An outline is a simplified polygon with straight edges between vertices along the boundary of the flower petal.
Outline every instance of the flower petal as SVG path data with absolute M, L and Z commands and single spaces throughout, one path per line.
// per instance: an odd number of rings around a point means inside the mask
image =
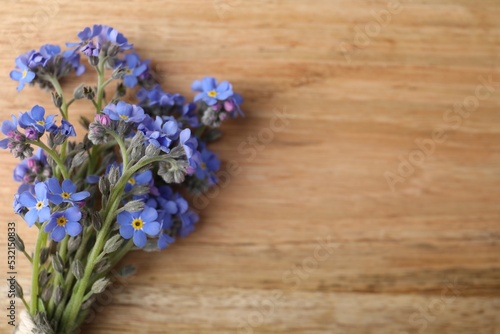
M 134 233 L 134 228 L 130 225 L 121 225 L 119 231 L 121 236 L 125 239 L 129 239 L 133 237 Z
M 75 206 L 76 207 L 71 207 L 67 209 L 64 213 L 65 218 L 69 221 L 80 221 L 82 216 L 82 214 L 79 208 Z
M 203 90 L 201 81 L 200 80 L 196 80 L 192 83 L 191 88 L 194 91 L 201 91 Z
M 133 239 L 134 244 L 138 247 L 142 248 L 146 245 L 147 241 L 147 239 L 146 234 L 142 231 L 138 230 L 134 232 Z
M 27 222 L 29 227 L 33 226 L 37 220 L 38 216 L 38 213 L 36 209 L 31 209 L 33 210 L 29 210 L 24 217 L 25 221 Z
M 35 207 L 37 202 L 36 200 L 30 192 L 26 191 L 20 195 L 19 202 L 24 206 L 28 208 Z
M 51 219 L 49 223 L 46 226 L 45 224 L 44 230 L 45 232 L 49 232 L 53 230 L 57 225 L 56 219 L 52 218 L 54 219 Z
M 132 88 L 136 86 L 138 82 L 136 76 L 132 75 L 126 75 L 125 77 L 124 75 L 123 81 L 126 87 Z
M 81 192 L 75 193 L 70 196 L 71 200 L 75 201 L 79 201 L 83 200 L 91 195 L 90 194 L 88 191 L 83 191 Z
M 150 222 L 143 225 L 143 231 L 150 236 L 155 236 L 160 232 L 161 228 L 160 224 L 159 223 L 155 221 L 156 222 Z
M 53 203 L 57 205 L 61 204 L 63 200 L 61 196 L 59 195 L 51 194 L 47 194 L 47 198 Z
M 65 228 L 61 226 L 56 226 L 50 235 L 52 239 L 57 242 L 61 241 L 65 236 L 66 234 Z
M 133 218 L 129 212 L 125 211 L 123 212 L 122 212 L 117 215 L 117 220 L 120 225 L 130 225 L 133 219 Z
M 49 190 L 51 192 L 55 194 L 61 194 L 62 192 L 62 191 L 61 187 L 57 178 L 54 177 L 47 180 L 46 183 Z
M 206 77 L 202 79 L 202 85 L 203 91 L 207 92 L 216 89 L 217 84 L 215 78 L 211 77 Z
M 76 185 L 69 179 L 65 179 L 62 183 L 62 190 L 70 194 L 74 193 L 76 190 Z
M 136 182 L 136 183 L 141 185 L 146 184 L 150 182 L 152 178 L 152 172 L 149 170 L 146 171 L 136 175 L 134 178 Z
M 35 185 L 35 192 L 37 200 L 42 200 L 46 198 L 47 190 L 45 183 L 41 182 L 40 182 Z
M 39 222 L 44 222 L 50 219 L 50 209 L 49 207 L 45 207 L 38 211 L 38 216 Z
M 31 110 L 31 115 L 33 119 L 38 121 L 43 119 L 44 118 L 45 110 L 44 108 L 38 105 L 35 105 Z
M 22 73 L 18 71 L 14 71 L 16 70 L 10 72 L 10 78 L 16 81 L 20 81 L 22 77 Z
M 148 223 L 156 220 L 158 216 L 158 214 L 156 210 L 152 208 L 148 207 L 146 207 L 143 211 L 140 216 L 144 222 Z
M 66 223 L 66 229 L 67 233 L 71 236 L 76 236 L 81 233 L 82 229 L 82 227 L 78 222 L 70 221 Z

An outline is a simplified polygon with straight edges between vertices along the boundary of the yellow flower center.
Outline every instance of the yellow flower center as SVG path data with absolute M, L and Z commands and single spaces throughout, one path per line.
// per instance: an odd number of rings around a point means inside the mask
M 120 119 L 124 120 L 128 120 L 129 117 L 125 115 L 120 115 Z
M 37 121 L 36 123 L 39 125 L 44 126 L 45 124 L 45 122 L 43 121 Z
M 27 69 L 26 71 L 25 69 L 22 73 L 22 78 L 26 78 L 26 77 L 28 73 Z
M 69 199 L 70 198 L 70 194 L 66 192 L 63 192 L 61 195 L 61 197 L 65 199 Z
M 67 222 L 67 219 L 63 216 L 59 217 L 57 220 L 57 224 L 60 226 L 65 226 Z
M 137 230 L 141 229 L 143 227 L 144 223 L 142 219 L 138 218 L 137 218 L 132 221 L 132 227 Z
M 39 209 L 43 208 L 44 204 L 42 201 L 38 201 L 40 202 L 37 202 L 36 207 L 36 209 L 41 210 Z
M 215 98 L 217 96 L 217 92 L 214 90 L 212 90 L 208 92 L 207 95 L 212 98 Z
M 200 166 L 201 166 L 202 169 L 206 169 L 207 165 L 206 167 L 206 163 L 202 162 Z
M 130 178 L 128 181 L 129 184 L 131 185 L 135 185 L 136 183 L 135 179 L 134 178 Z

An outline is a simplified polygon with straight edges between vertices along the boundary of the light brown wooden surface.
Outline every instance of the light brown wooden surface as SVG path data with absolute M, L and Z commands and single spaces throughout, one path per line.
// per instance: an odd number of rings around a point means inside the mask
M 74 41 L 79 30 L 98 21 L 116 27 L 134 43 L 143 57 L 152 58 L 167 90 L 189 95 L 190 82 L 207 74 L 230 81 L 245 97 L 246 118 L 224 124 L 225 138 L 213 146 L 225 163 L 236 161 L 241 169 L 231 173 L 228 184 L 211 198 L 196 232 L 162 253 L 134 253 L 123 262 L 137 265 L 138 271 L 83 333 L 438 333 L 500 333 L 500 145 L 500 2 L 496 0 L 401 0 L 399 9 L 381 0 L 245 0 L 107 1 L 5 0 L 0 13 L 0 107 L 2 119 L 39 103 L 52 109 L 50 95 L 31 88 L 18 94 L 8 75 L 18 54 L 47 43 Z M 8 220 L 15 220 L 29 248 L 36 234 L 11 212 L 12 195 L 17 186 L 10 178 L 16 162 L 6 151 L 0 152 L 2 237 Z M 400 159 L 419 159 L 417 139 L 432 139 L 434 129 L 456 125 L 425 159 L 391 190 L 384 173 L 397 173 Z M 473 101 L 482 76 L 495 82 L 490 91 L 479 89 L 481 100 L 466 119 L 447 112 L 454 104 Z M 270 132 L 275 111 L 291 115 L 283 130 Z M 18 278 L 28 291 L 30 272 L 27 262 L 19 258 Z M 71 120 L 93 112 L 84 102 L 75 104 Z M 389 9 L 394 11 L 378 25 L 371 13 Z M 247 150 L 252 136 L 257 136 L 258 150 L 253 157 Z M 316 251 L 319 241 L 330 243 L 330 253 Z M 368 24 L 370 36 L 362 38 L 356 34 Z M 1 333 L 10 331 L 2 312 Z M 6 237 L 0 238 L 0 247 L 5 255 Z M 7 288 L 2 284 L 0 291 L 3 299 Z M 4 256 L 0 276 L 6 272 Z M 88 83 L 94 78 L 90 74 L 84 77 Z

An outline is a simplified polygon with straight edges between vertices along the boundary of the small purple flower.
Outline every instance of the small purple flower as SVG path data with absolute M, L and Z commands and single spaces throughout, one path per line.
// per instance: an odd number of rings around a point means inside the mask
M 80 40 L 80 42 L 71 43 L 67 43 L 65 44 L 69 47 L 76 47 L 75 51 L 74 52 L 79 48 L 81 48 L 80 51 L 85 52 L 88 48 L 88 44 L 91 43 L 93 44 L 92 39 L 100 34 L 102 30 L 102 25 L 94 25 L 92 29 L 88 27 L 85 28 L 80 32 L 77 35 Z M 99 53 L 99 49 L 96 53 L 97 57 Z M 93 55 L 93 50 L 92 52 L 91 50 L 90 55 Z M 89 55 L 88 51 L 84 54 Z
M 76 136 L 76 133 L 74 128 L 72 124 L 66 120 L 63 119 L 61 122 L 62 123 L 60 127 L 58 127 L 56 132 L 60 133 L 67 137 L 74 136 Z
M 63 181 L 61 186 L 57 178 L 53 177 L 46 181 L 47 186 L 50 192 L 48 195 L 47 195 L 51 202 L 58 205 L 64 202 L 74 204 L 85 199 L 91 195 L 88 191 L 76 192 L 77 188 L 75 184 L 71 180 L 67 179 Z
M 14 116 L 12 116 L 12 121 L 6 120 L 5 119 L 2 123 L 1 129 L 2 133 L 8 137 L 0 141 L 0 148 L 4 149 L 8 148 L 9 143 L 15 134 L 18 133 L 17 129 L 18 123 L 18 119 Z
M 30 140 L 36 140 L 39 138 L 40 134 L 34 127 L 30 126 L 26 128 L 25 131 L 26 138 Z
M 117 216 L 117 220 L 120 226 L 120 235 L 125 239 L 133 238 L 133 241 L 136 246 L 142 248 L 147 244 L 147 235 L 151 236 L 155 236 L 161 231 L 160 223 L 157 222 L 158 214 L 156 210 L 147 206 L 143 211 L 135 212 L 122 212 Z
M 35 77 L 35 73 L 31 71 L 28 65 L 28 59 L 24 56 L 19 56 L 16 60 L 16 65 L 18 70 L 14 70 L 10 72 L 10 77 L 14 80 L 19 82 L 17 89 L 19 92 L 23 89 L 26 83 L 31 83 Z
M 157 116 L 154 121 L 150 116 L 146 116 L 145 120 L 138 126 L 138 130 L 143 132 L 147 142 L 154 145 L 154 146 L 167 153 L 170 152 L 170 146 L 173 141 L 177 139 L 179 133 L 178 124 L 176 120 L 170 117 L 163 117 Z
M 95 45 L 93 41 L 89 41 L 88 43 L 81 48 L 82 53 L 87 56 L 90 57 L 92 56 L 97 58 L 100 52 L 100 44 L 98 43 Z
M 110 117 L 110 119 L 117 121 L 122 120 L 126 122 L 130 122 L 139 123 L 143 121 L 146 117 L 144 111 L 140 106 L 128 104 L 120 100 L 116 105 L 111 103 L 106 106 L 102 112 Z
M 102 26 L 102 30 L 98 37 L 99 41 L 104 42 L 108 41 L 120 47 L 120 51 L 123 51 L 128 50 L 133 48 L 133 45 L 128 43 L 127 39 L 124 35 L 114 28 L 109 26 Z
M 74 237 L 80 234 L 82 230 L 82 226 L 79 222 L 82 217 L 79 207 L 73 206 L 61 212 L 55 212 L 52 216 L 50 222 L 45 226 L 44 231 L 47 232 L 51 232 L 50 236 L 54 241 L 58 242 L 62 240 L 67 234 Z
M 35 196 L 27 191 L 23 192 L 20 196 L 19 203 L 28 209 L 29 209 L 24 218 L 30 228 L 37 220 L 40 222 L 45 222 L 50 218 L 50 214 L 49 201 L 47 197 L 47 189 L 45 183 L 37 183 L 35 186 Z
M 126 67 L 125 66 L 126 73 L 123 79 L 125 86 L 132 88 L 136 86 L 140 77 L 147 71 L 148 67 L 146 63 L 141 63 L 139 56 L 135 53 L 127 54 L 125 59 Z
M 45 110 L 42 106 L 35 105 L 29 112 L 21 113 L 19 119 L 19 125 L 25 129 L 29 127 L 34 127 L 41 135 L 46 131 L 44 130 L 49 130 L 53 126 L 54 122 L 55 115 L 49 115 L 45 120 Z
M 61 49 L 58 45 L 46 44 L 41 47 L 39 52 L 43 58 L 43 64 L 41 65 L 45 66 L 49 60 L 56 56 L 57 56 L 61 53 Z
M 218 86 L 216 79 L 212 77 L 205 77 L 204 79 L 195 81 L 192 85 L 192 90 L 201 92 L 194 97 L 194 102 L 198 102 L 199 100 L 203 100 L 207 105 L 211 106 L 215 105 L 219 101 L 225 101 L 233 95 L 232 85 L 226 81 L 221 82 Z

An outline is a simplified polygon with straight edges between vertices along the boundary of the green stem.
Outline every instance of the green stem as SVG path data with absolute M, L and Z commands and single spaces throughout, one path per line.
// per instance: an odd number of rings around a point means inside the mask
M 56 308 L 56 312 L 54 318 L 58 322 L 59 322 L 64 310 L 67 301 L 70 296 L 70 292 L 73 287 L 73 283 L 75 278 L 71 272 L 68 272 L 64 284 L 63 298 L 61 302 Z M 81 259 L 86 250 L 87 244 L 92 234 L 93 228 L 89 227 L 84 231 L 82 240 L 73 260 L 75 261 Z
M 99 56 L 99 62 L 97 66 L 98 80 L 97 86 L 98 90 L 97 92 L 96 113 L 100 113 L 102 109 L 102 104 L 104 92 L 105 85 L 104 84 L 104 68 L 105 62 L 107 59 L 103 56 L 102 52 Z
M 74 292 L 62 316 L 62 320 L 63 328 L 66 332 L 70 332 L 71 328 L 67 328 L 74 323 L 78 315 L 86 291 L 89 285 L 91 276 L 97 259 L 101 252 L 107 239 L 108 231 L 115 216 L 116 210 L 120 204 L 119 197 L 123 195 L 123 191 L 127 182 L 138 170 L 151 163 L 164 160 L 166 156 L 157 156 L 149 158 L 142 158 L 139 162 L 129 169 L 123 171 L 122 175 L 113 189 L 103 216 L 105 220 L 102 228 L 99 232 L 93 248 L 88 257 L 87 263 L 85 267 L 84 275 L 78 284 L 78 288 Z
M 123 166 L 123 170 L 126 170 L 128 166 L 128 158 L 127 149 L 124 142 L 116 132 L 112 131 L 108 131 L 108 133 L 112 135 L 118 144 L 119 145 L 122 157 Z
M 56 272 L 54 281 L 53 286 L 52 298 L 51 298 L 49 303 L 47 312 L 48 312 L 49 317 L 53 315 L 55 305 L 54 294 L 56 290 L 57 286 L 58 286 L 62 283 L 63 277 L 63 273 L 57 272 Z M 63 265 L 66 263 L 66 259 L 68 240 L 69 242 L 69 236 L 66 236 L 61 242 L 59 245 L 59 255 L 62 261 Z
M 69 105 L 65 100 L 62 88 L 59 81 L 57 77 L 51 76 L 47 76 L 46 78 L 50 81 L 57 93 L 61 96 L 62 102 L 60 109 L 62 117 L 66 120 L 68 119 L 68 107 Z
M 63 175 L 64 179 L 69 179 L 69 174 L 63 162 L 57 153 L 42 142 L 40 141 L 27 140 L 26 142 L 33 145 L 37 146 L 43 149 L 46 153 L 50 155 L 51 157 L 56 163 L 61 171 Z
M 48 234 L 41 229 L 38 234 L 33 259 L 33 271 L 32 278 L 31 297 L 31 301 L 30 311 L 32 316 L 35 316 L 38 308 L 38 297 L 39 289 L 38 280 L 40 263 L 40 259 L 41 249 L 45 246 Z M 45 225 L 41 226 L 44 227 Z

